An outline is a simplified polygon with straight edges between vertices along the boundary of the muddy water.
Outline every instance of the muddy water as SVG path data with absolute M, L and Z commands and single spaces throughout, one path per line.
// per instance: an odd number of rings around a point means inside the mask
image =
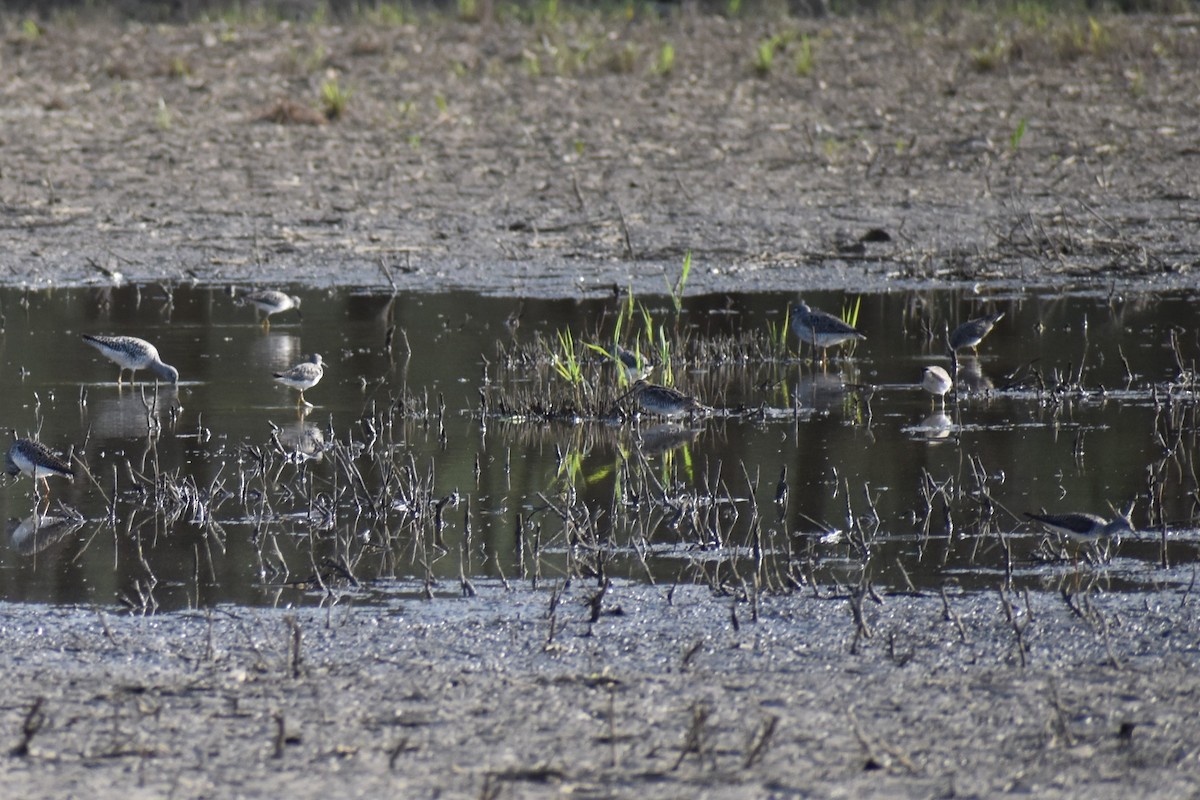
M 146 609 L 232 603 L 297 603 L 348 595 L 360 602 L 407 592 L 457 593 L 476 576 L 548 581 L 598 573 L 659 582 L 687 581 L 726 586 L 869 582 L 879 589 L 994 588 L 1007 579 L 1026 586 L 1095 579 L 1117 589 L 1191 582 L 1197 557 L 1194 394 L 1189 375 L 1199 348 L 1188 294 L 1110 297 L 1103 292 L 977 296 L 945 292 L 863 296 L 857 322 L 869 339 L 824 365 L 771 348 L 768 327 L 782 324 L 788 295 L 687 297 L 677 322 L 669 297 L 639 298 L 654 323 L 675 332 L 674 382 L 716 409 L 706 418 L 666 424 L 656 419 L 541 419 L 514 405 L 531 393 L 559 407 L 573 395 L 535 342 L 569 328 L 580 341 L 608 341 L 621 299 L 524 302 L 463 294 L 418 296 L 301 290 L 303 318 L 287 311 L 265 329 L 223 289 L 140 287 L 2 293 L 0 421 L 82 461 L 72 484 L 52 479 L 50 509 L 40 514 L 30 479 L 8 479 L 0 490 L 0 516 L 9 523 L 0 560 L 0 597 L 11 600 L 130 605 Z M 80 333 L 126 333 L 150 339 L 182 376 L 177 388 L 116 386 L 117 369 L 79 339 Z M 1106 515 L 1134 501 L 1135 535 L 1110 548 L 1065 546 L 1023 517 L 1023 511 L 1089 511 Z M 989 310 L 1007 314 L 975 356 L 959 360 L 960 391 L 941 405 L 917 387 L 922 365 L 952 366 L 942 344 L 946 327 Z M 302 414 L 295 393 L 270 378 L 315 351 L 328 362 L 324 380 L 306 394 L 315 407 Z M 616 380 L 610 364 L 582 349 L 590 384 Z M 813 293 L 808 303 L 837 313 L 849 298 Z M 712 342 L 727 344 L 704 362 L 685 355 Z M 384 484 L 391 486 L 383 508 L 363 501 Z M 783 474 L 787 501 L 776 502 Z

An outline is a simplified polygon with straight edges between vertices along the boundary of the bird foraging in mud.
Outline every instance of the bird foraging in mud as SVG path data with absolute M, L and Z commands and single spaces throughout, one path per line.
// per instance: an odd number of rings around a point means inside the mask
M 30 475 L 34 480 L 36 494 L 39 480 L 45 486 L 47 503 L 49 499 L 49 490 L 48 477 L 55 476 L 64 477 L 71 481 L 75 474 L 69 463 L 40 443 L 34 440 L 17 438 L 6 452 L 5 467 L 7 474 L 15 476 L 21 474 Z
M 143 339 L 131 336 L 117 336 L 82 334 L 82 339 L 119 366 L 117 384 L 121 385 L 124 370 L 131 370 L 131 385 L 138 369 L 149 369 L 161 379 L 172 384 L 178 383 L 178 371 L 173 367 L 163 362 L 156 347 Z
M 304 398 L 304 391 L 311 388 L 321 381 L 323 374 L 323 364 L 322 357 L 318 354 L 314 354 L 306 361 L 298 364 L 283 372 L 274 373 L 275 380 L 299 391 L 298 405 L 310 405 Z
M 922 388 L 940 401 L 944 407 L 945 402 L 944 397 L 953 387 L 953 381 L 945 369 L 939 366 L 934 365 L 924 367 L 922 371 Z
M 261 312 L 263 314 L 261 323 L 264 328 L 270 328 L 270 316 L 294 309 L 298 319 L 303 319 L 300 312 L 301 300 L 298 296 L 289 295 L 284 292 L 276 290 L 256 290 L 243 295 L 241 299 L 243 303 L 251 303 L 255 308 L 256 320 Z
M 671 418 L 686 415 L 708 414 L 712 409 L 700 403 L 694 398 L 672 388 L 650 383 L 644 380 L 638 380 L 631 389 L 618 399 L 618 403 L 629 397 L 636 399 L 639 405 L 644 411 L 661 416 Z
M 813 349 L 813 358 L 815 362 L 816 347 L 822 348 L 822 361 L 826 357 L 828 348 L 852 341 L 865 340 L 865 335 L 841 319 L 825 312 L 810 308 L 805 301 L 799 300 L 792 308 L 790 314 L 790 325 L 801 342 L 810 344 Z
M 968 320 L 956 327 L 949 337 L 950 349 L 955 352 L 968 348 L 975 352 L 982 341 L 992 330 L 996 324 L 1005 316 L 1005 312 L 997 312 L 993 314 Z

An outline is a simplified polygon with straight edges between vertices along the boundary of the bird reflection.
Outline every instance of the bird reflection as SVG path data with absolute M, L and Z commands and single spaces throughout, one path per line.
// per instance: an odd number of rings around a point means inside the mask
M 301 460 L 322 460 L 326 442 L 323 432 L 317 425 L 305 421 L 306 414 L 301 414 L 297 421 L 281 426 L 273 426 L 273 438 L 280 450 Z
M 959 385 L 965 387 L 968 394 L 980 394 L 990 392 L 994 387 L 993 382 L 982 370 L 979 360 L 973 357 L 959 357 L 957 375 Z
M 251 363 L 262 368 L 269 372 L 286 370 L 301 359 L 301 341 L 299 337 L 291 334 L 281 333 L 272 333 L 267 336 L 257 337 L 251 341 L 248 347 Z
M 821 410 L 841 409 L 846 392 L 848 376 L 856 373 L 840 373 L 814 372 L 807 374 L 801 373 L 795 389 L 795 396 L 802 405 Z
M 639 439 L 639 448 L 645 455 L 655 455 L 664 453 L 692 443 L 698 438 L 704 428 L 690 428 L 674 423 L 662 423 L 641 431 Z
M 948 438 L 953 428 L 952 419 L 942 411 L 930 414 L 917 425 L 916 430 L 923 438 L 930 440 L 940 440 Z
M 160 384 L 157 389 L 142 385 L 134 392 L 114 395 L 110 394 L 100 395 L 89 404 L 92 426 L 96 435 L 105 438 L 135 438 L 157 433 L 179 407 L 177 386 Z
M 12 521 L 9 525 L 9 545 L 11 549 L 23 555 L 30 555 L 38 553 L 63 540 L 80 529 L 86 520 L 77 510 L 62 506 L 57 513 L 44 515 L 36 513 L 18 522 Z

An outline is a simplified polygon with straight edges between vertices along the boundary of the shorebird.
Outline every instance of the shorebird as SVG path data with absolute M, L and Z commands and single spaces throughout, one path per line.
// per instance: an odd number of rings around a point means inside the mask
M 922 371 L 922 388 L 941 401 L 944 407 L 945 402 L 944 397 L 953 387 L 953 382 L 949 374 L 941 366 L 925 366 Z
M 652 367 L 647 359 L 641 356 L 640 352 L 631 352 L 616 344 L 614 348 L 614 354 L 620 368 L 629 382 L 635 382 L 648 376 L 652 370 Z
M 862 333 L 839 318 L 822 311 L 812 309 L 802 300 L 798 300 L 791 310 L 790 325 L 802 343 L 808 343 L 813 346 L 813 357 L 814 361 L 817 346 L 823 349 L 823 361 L 828 348 L 850 341 L 867 338 Z
M 123 373 L 126 369 L 131 370 L 131 384 L 138 369 L 149 369 L 165 381 L 173 384 L 178 382 L 178 370 L 162 361 L 155 346 L 140 338 L 129 336 L 115 336 L 82 334 L 82 339 L 94 347 L 119 366 L 118 379 L 118 386 L 121 385 Z
M 981 342 L 991 331 L 999 320 L 1005 316 L 1005 312 L 998 312 L 993 314 L 968 320 L 957 327 L 949 336 L 949 343 L 951 350 L 956 352 L 969 347 L 973 352 L 977 352 L 977 347 Z
M 304 391 L 311 388 L 321 381 L 323 374 L 323 364 L 322 357 L 318 354 L 312 354 L 307 361 L 300 363 L 281 373 L 274 373 L 274 377 L 277 381 L 300 391 L 298 405 L 310 405 L 304 399 Z
M 1037 514 L 1025 511 L 1025 516 L 1042 524 L 1059 534 L 1064 535 L 1077 542 L 1092 543 L 1104 538 L 1119 539 L 1122 533 L 1133 533 L 1133 528 L 1128 513 L 1124 514 L 1118 513 L 1116 517 L 1110 521 L 1098 515 L 1089 513 Z
M 28 439 L 16 439 L 6 453 L 5 462 L 6 472 L 10 475 L 26 474 L 34 478 L 36 494 L 39 479 L 46 487 L 46 496 L 49 501 L 49 492 L 48 477 L 54 476 L 64 477 L 70 480 L 74 478 L 74 472 L 68 463 L 39 442 Z
M 269 328 L 271 315 L 295 309 L 298 318 L 303 319 L 300 312 L 301 298 L 276 290 L 257 290 L 242 296 L 242 301 L 252 303 L 255 307 L 256 321 L 261 311 L 264 315 L 262 321 L 263 327 Z
M 650 383 L 644 380 L 638 380 L 631 389 L 619 398 L 618 402 L 630 396 L 635 398 L 643 410 L 653 414 L 669 418 L 679 417 L 688 414 L 703 414 L 712 410 L 692 397 L 684 394 L 672 388 Z

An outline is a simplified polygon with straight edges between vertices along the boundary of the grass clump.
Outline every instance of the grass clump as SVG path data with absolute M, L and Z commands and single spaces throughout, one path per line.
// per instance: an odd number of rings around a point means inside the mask
M 675 50 L 673 44 L 666 42 L 661 47 L 659 51 L 654 69 L 655 73 L 661 75 L 668 75 L 673 72 L 675 65 Z
M 344 117 L 352 92 L 341 87 L 336 78 L 330 78 L 322 83 L 320 89 L 320 97 L 323 114 L 327 120 L 334 121 Z

